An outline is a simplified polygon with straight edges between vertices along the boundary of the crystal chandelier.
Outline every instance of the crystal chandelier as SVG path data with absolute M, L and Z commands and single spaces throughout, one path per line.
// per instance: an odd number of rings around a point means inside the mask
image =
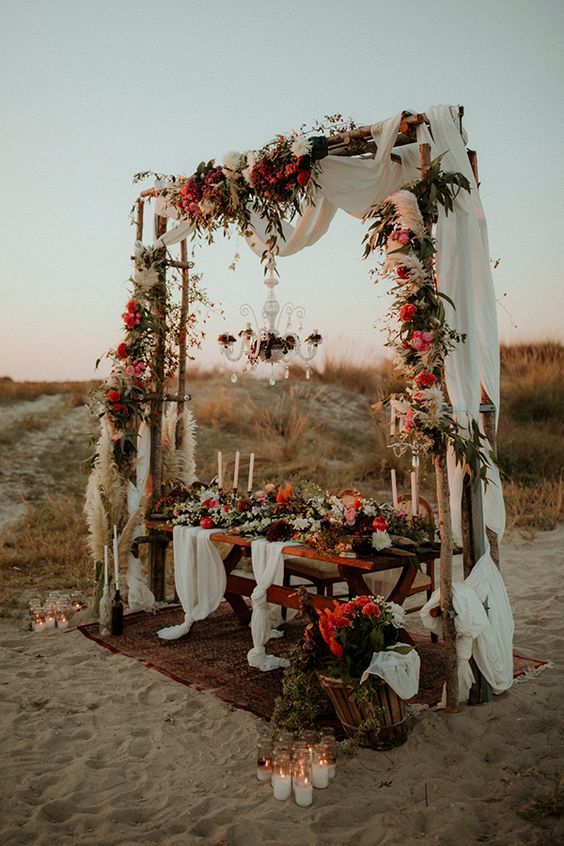
M 218 339 L 222 353 L 232 364 L 243 360 L 244 366 L 242 372 L 256 368 L 259 363 L 264 362 L 270 365 L 269 384 L 273 386 L 276 382 L 274 366 L 280 363 L 284 369 L 284 378 L 289 378 L 289 364 L 293 361 L 302 361 L 306 363 L 306 379 L 310 378 L 309 362 L 314 358 L 323 339 L 317 331 L 313 331 L 302 341 L 300 336 L 303 330 L 304 309 L 289 302 L 281 308 L 274 291 L 279 282 L 273 258 L 268 263 L 267 273 L 264 283 L 268 291 L 266 299 L 261 311 L 262 325 L 260 325 L 252 307 L 246 303 L 240 307 L 240 314 L 244 317 L 251 318 L 237 336 L 227 333 L 220 335 Z M 238 377 L 234 370 L 230 380 L 235 383 Z M 292 327 L 295 319 L 299 324 L 296 330 Z M 284 331 L 279 330 L 284 323 Z

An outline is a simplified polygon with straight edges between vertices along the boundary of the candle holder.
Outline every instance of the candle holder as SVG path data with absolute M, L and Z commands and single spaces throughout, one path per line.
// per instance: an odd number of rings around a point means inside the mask
M 272 773 L 272 758 L 273 748 L 271 738 L 264 737 L 259 739 L 257 746 L 257 779 L 262 782 L 270 781 Z
M 312 751 L 312 782 L 314 787 L 318 789 L 327 789 L 329 782 L 329 762 L 327 756 L 325 744 L 316 744 Z
M 37 611 L 31 613 L 31 629 L 35 632 L 40 632 L 45 630 L 46 628 L 44 615 L 42 611 Z
M 273 753 L 272 770 L 271 782 L 273 790 L 273 797 L 277 800 L 284 801 L 290 798 L 292 793 L 292 772 L 290 752 L 286 749 L 280 748 Z
M 328 773 L 330 781 L 336 777 L 337 752 L 337 747 L 335 735 L 333 729 L 323 731 L 320 743 L 324 748 L 325 754 L 328 764 Z
M 311 805 L 313 801 L 313 789 L 312 780 L 311 757 L 309 751 L 304 753 L 295 755 L 292 764 L 292 783 L 295 803 L 301 807 L 307 807 Z

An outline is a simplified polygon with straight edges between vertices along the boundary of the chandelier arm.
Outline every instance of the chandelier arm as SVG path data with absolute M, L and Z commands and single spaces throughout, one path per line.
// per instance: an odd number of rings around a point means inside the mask
M 256 314 L 253 308 L 247 303 L 245 303 L 240 306 L 240 315 L 247 318 L 251 315 L 255 325 L 255 330 L 254 334 L 260 334 L 260 329 Z
M 223 346 L 222 349 L 223 353 L 228 360 L 235 363 L 239 361 L 242 357 L 244 352 L 247 339 L 244 336 L 239 339 L 238 351 L 236 352 L 233 351 L 235 345 L 227 346 Z

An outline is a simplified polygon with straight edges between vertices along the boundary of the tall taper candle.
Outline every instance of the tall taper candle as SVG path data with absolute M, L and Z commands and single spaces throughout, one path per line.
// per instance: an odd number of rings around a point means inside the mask
M 114 524 L 113 545 L 114 568 L 115 572 L 115 589 L 119 591 L 119 568 L 118 545 L 117 532 L 117 528 Z
M 253 478 L 254 464 L 255 454 L 251 452 L 250 456 L 249 467 L 248 491 L 248 492 L 252 492 L 253 482 Z
M 411 471 L 411 489 L 412 511 L 412 516 L 418 516 L 419 505 L 417 485 L 417 475 L 416 471 Z
M 395 433 L 396 415 L 396 408 L 393 406 L 391 406 L 390 430 L 390 434 L 392 437 Z
M 391 474 L 392 499 L 394 509 L 398 509 L 398 497 L 397 484 L 396 473 L 395 469 L 391 469 Z
M 108 587 L 109 581 L 108 567 L 109 555 L 108 545 L 104 545 L 104 587 Z
M 239 474 L 240 452 L 236 450 L 235 457 L 234 471 L 233 482 L 233 489 L 237 490 L 238 484 Z
M 218 487 L 221 488 L 223 487 L 223 469 L 222 452 L 218 450 L 217 457 L 217 465 L 218 469 L 217 474 L 217 479 Z

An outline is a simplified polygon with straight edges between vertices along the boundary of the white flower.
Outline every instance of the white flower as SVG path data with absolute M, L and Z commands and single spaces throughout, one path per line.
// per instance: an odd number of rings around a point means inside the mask
M 406 615 L 405 610 L 399 605 L 393 602 L 388 602 L 389 609 L 393 615 L 392 624 L 395 628 L 405 628 Z
M 297 137 L 294 141 L 291 146 L 291 151 L 296 159 L 306 155 L 309 155 L 311 151 L 311 146 L 309 140 L 305 138 L 301 137 Z
M 236 179 L 238 176 L 238 172 L 245 163 L 246 161 L 245 156 L 237 151 L 229 151 L 224 154 L 222 162 L 223 169 L 225 174 L 228 179 Z
M 373 548 L 377 551 L 381 551 L 387 548 L 391 547 L 392 543 L 388 532 L 378 530 L 372 533 L 372 544 Z

